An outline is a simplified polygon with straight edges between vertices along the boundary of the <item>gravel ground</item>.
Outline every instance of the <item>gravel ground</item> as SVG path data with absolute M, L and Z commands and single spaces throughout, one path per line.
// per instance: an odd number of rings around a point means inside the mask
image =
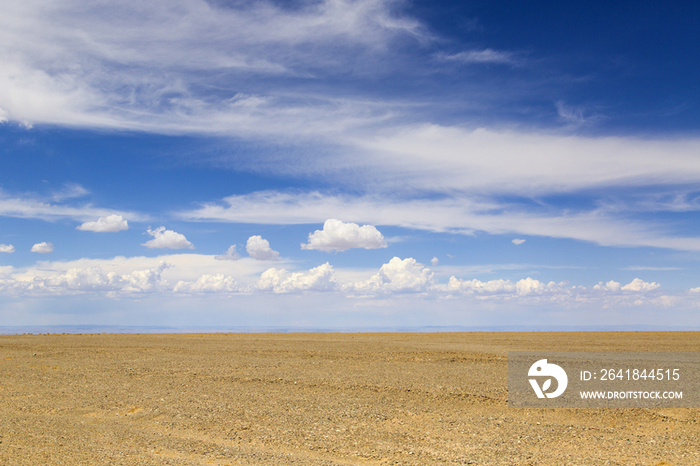
M 700 332 L 632 332 L 626 333 L 270 334 L 0 335 L 0 465 L 424 465 L 461 464 L 484 465 L 687 465 L 700 466 L 700 409 L 622 410 L 509 409 L 507 405 L 507 350 L 700 350 Z

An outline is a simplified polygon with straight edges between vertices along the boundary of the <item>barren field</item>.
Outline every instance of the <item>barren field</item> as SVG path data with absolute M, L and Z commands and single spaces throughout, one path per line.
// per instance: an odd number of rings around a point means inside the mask
M 700 351 L 700 333 L 633 333 L 261 334 L 23 335 L 0 337 L 0 465 L 390 465 L 470 464 L 475 465 L 700 465 L 700 409 L 654 410 L 516 410 L 507 407 L 507 350 L 621 350 Z

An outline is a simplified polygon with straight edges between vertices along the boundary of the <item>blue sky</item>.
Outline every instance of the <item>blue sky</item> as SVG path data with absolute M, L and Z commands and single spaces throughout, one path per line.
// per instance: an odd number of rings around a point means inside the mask
M 354 328 L 375 326 L 620 325 L 667 325 L 700 328 L 700 109 L 698 5 L 648 2 L 587 3 L 347 1 L 279 2 L 205 1 L 62 3 L 35 1 L 5 1 L 0 36 L 0 325 L 138 325 Z

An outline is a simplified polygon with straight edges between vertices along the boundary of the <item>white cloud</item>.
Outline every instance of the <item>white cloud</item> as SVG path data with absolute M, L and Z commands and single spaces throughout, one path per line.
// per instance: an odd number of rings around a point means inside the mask
M 164 248 L 173 249 L 194 249 L 194 246 L 188 241 L 184 235 L 170 230 L 166 230 L 164 226 L 162 226 L 154 230 L 148 229 L 147 233 L 154 238 L 141 245 L 145 246 L 150 249 L 160 249 Z
M 78 230 L 98 232 L 116 232 L 126 230 L 128 230 L 128 222 L 120 215 L 110 215 L 106 217 L 101 217 L 96 221 L 86 222 L 75 228 Z
M 443 104 L 416 104 L 346 97 L 347 92 L 299 92 L 291 97 L 285 82 L 266 81 L 266 94 L 250 84 L 258 75 L 312 78 L 339 70 L 356 70 L 355 64 L 397 55 L 391 47 L 393 39 L 407 35 L 426 37 L 419 22 L 396 13 L 396 2 L 379 0 L 306 2 L 301 8 L 286 9 L 269 2 L 239 2 L 234 5 L 191 0 L 143 3 L 130 0 L 86 8 L 83 1 L 60 2 L 7 0 L 0 21 L 0 119 L 76 126 L 125 128 L 166 133 L 216 133 L 276 143 L 332 144 L 337 150 L 303 151 L 304 163 L 299 155 L 249 158 L 246 168 L 298 175 L 322 175 L 349 188 L 375 189 L 380 199 L 371 215 L 345 215 L 329 209 L 304 214 L 312 223 L 339 216 L 347 221 L 423 227 L 455 231 L 476 230 L 573 238 L 610 245 L 667 247 L 685 250 L 700 250 L 699 238 L 671 237 L 650 223 L 629 224 L 600 210 L 576 214 L 561 212 L 526 213 L 500 203 L 495 210 L 480 209 L 477 197 L 505 193 L 529 197 L 611 186 L 689 185 L 700 181 L 700 167 L 696 159 L 700 144 L 697 138 L 586 137 L 544 132 L 478 129 L 464 120 L 448 126 L 435 124 Z M 120 213 L 91 207 L 58 206 L 32 199 L 1 199 L 0 215 L 50 219 L 69 217 L 85 221 Z M 514 63 L 514 55 L 508 52 L 487 48 L 440 55 L 443 59 L 474 63 Z M 417 191 L 444 193 L 447 199 L 432 203 L 441 208 L 425 220 L 411 213 L 409 194 Z M 588 116 L 559 104 L 560 115 L 568 121 L 584 121 Z M 392 223 L 383 222 L 377 209 L 390 210 L 397 204 L 406 208 L 391 214 Z M 222 78 L 241 93 L 213 93 Z M 349 168 L 362 176 L 343 177 Z M 249 216 L 267 216 L 263 210 Z
M 6 289 L 18 294 L 33 295 L 58 295 L 93 292 L 103 292 L 115 297 L 115 293 L 124 294 L 164 291 L 167 287 L 167 282 L 161 278 L 162 271 L 172 266 L 161 260 L 154 268 L 134 271 L 128 274 L 118 274 L 114 272 L 104 273 L 99 266 L 84 268 L 71 268 L 61 273 L 54 273 L 48 276 L 19 277 L 19 279 L 3 280 Z
M 518 238 L 512 240 L 512 242 L 513 244 L 518 245 L 522 244 L 527 240 L 523 239 L 516 239 Z
M 370 294 L 396 292 L 400 293 L 423 292 L 427 291 L 434 284 L 434 279 L 433 272 L 412 258 L 407 258 L 403 260 L 397 257 L 393 257 L 388 263 L 382 265 L 378 273 L 374 275 L 367 281 L 346 284 L 345 289 L 350 292 L 354 292 L 362 294 Z
M 619 212 L 602 209 L 573 213 L 564 209 L 539 212 L 473 197 L 447 197 L 440 199 L 400 199 L 377 195 L 367 195 L 359 197 L 326 195 L 316 192 L 295 194 L 265 191 L 224 198 L 222 203 L 208 203 L 193 211 L 181 212 L 178 216 L 185 220 L 275 224 L 293 224 L 316 223 L 340 214 L 347 220 L 357 223 L 382 224 L 438 232 L 469 234 L 479 231 L 495 234 L 518 234 L 582 240 L 608 246 L 645 246 L 700 251 L 700 238 L 672 236 L 655 224 L 621 218 Z
M 431 265 L 436 266 L 439 264 L 439 259 L 437 257 L 433 257 L 431 260 Z
M 60 202 L 64 200 L 69 199 L 79 198 L 88 195 L 90 192 L 80 185 L 76 184 L 66 183 L 61 190 L 57 191 L 52 194 L 52 199 L 57 202 Z
M 257 283 L 257 289 L 264 291 L 271 291 L 275 293 L 289 293 L 305 291 L 331 291 L 337 288 L 337 283 L 334 276 L 334 272 L 332 267 L 328 262 L 323 265 L 313 268 L 306 273 L 302 272 L 289 273 L 284 269 L 279 269 L 271 268 L 263 273 Z
M 0 244 L 0 252 L 3 253 L 14 253 L 15 251 L 15 249 L 13 245 Z
M 54 251 L 54 246 L 52 243 L 46 242 L 42 242 L 40 243 L 34 244 L 31 249 L 31 252 L 42 253 L 50 253 Z
M 121 290 L 128 292 L 142 292 L 165 288 L 167 286 L 167 282 L 162 279 L 161 275 L 164 270 L 173 266 L 164 261 L 160 261 L 155 268 L 132 272 L 130 275 L 122 276 L 122 280 L 127 284 Z
M 658 289 L 661 285 L 655 282 L 646 282 L 636 277 L 633 281 L 626 285 L 622 286 L 621 283 L 611 280 L 604 284 L 600 282 L 592 288 L 593 290 L 600 291 L 604 291 L 618 293 L 623 292 L 646 293 L 652 292 Z
M 677 267 L 665 267 L 643 266 L 629 266 L 621 269 L 621 270 L 636 271 L 666 271 L 683 270 L 683 268 Z
M 700 148 L 700 139 L 640 139 L 628 137 L 593 137 L 496 130 L 482 128 L 470 129 L 429 124 L 423 124 L 410 127 L 383 128 L 372 135 L 360 135 L 352 142 L 365 149 L 354 162 L 372 169 L 375 175 L 396 187 L 400 186 L 434 190 L 438 185 L 445 194 L 451 191 L 478 193 L 517 193 L 528 197 L 543 193 L 569 192 L 596 186 L 645 186 L 657 183 L 671 183 L 697 182 L 700 178 L 700 169 L 693 156 Z
M 612 280 L 611 280 L 606 283 L 604 285 L 602 281 L 593 287 L 594 290 L 607 291 L 611 291 L 616 292 L 620 291 L 622 287 L 620 283 Z
M 336 219 L 329 219 L 324 222 L 323 230 L 318 230 L 308 235 L 308 244 L 302 244 L 300 248 L 309 250 L 336 251 L 344 251 L 348 249 L 354 248 L 375 249 L 388 247 L 382 234 L 373 225 L 366 225 L 360 226 L 354 223 L 345 223 Z
M 540 294 L 548 291 L 561 289 L 563 286 L 563 284 L 558 284 L 551 281 L 546 284 L 538 280 L 527 277 L 526 279 L 522 279 L 517 282 L 515 286 L 518 294 L 521 295 Z
M 378 301 L 398 299 L 407 294 L 417 294 L 421 299 L 432 300 L 430 306 L 440 308 L 442 301 L 463 302 L 463 306 L 480 306 L 481 302 L 510 309 L 514 306 L 553 306 L 559 309 L 621 309 L 633 306 L 661 307 L 698 306 L 697 296 L 700 288 L 681 293 L 660 294 L 660 285 L 636 279 L 623 287 L 617 282 L 600 283 L 594 287 L 570 286 L 565 283 L 545 282 L 529 277 L 516 281 L 497 279 L 484 282 L 477 279 L 467 280 L 451 276 L 447 283 L 438 283 L 431 270 L 411 259 L 394 258 L 374 273 L 370 270 L 341 269 L 336 271 L 328 262 L 307 271 L 289 271 L 290 263 L 284 263 L 284 268 L 266 268 L 265 264 L 250 258 L 244 258 L 237 261 L 220 261 L 209 255 L 187 254 L 173 254 L 156 257 L 118 257 L 111 259 L 83 259 L 67 262 L 42 261 L 28 268 L 0 267 L 0 296 L 55 296 L 88 294 L 110 298 L 151 295 L 162 297 L 184 294 L 206 296 L 235 294 L 239 295 L 300 293 L 305 295 L 321 292 L 334 295 L 335 301 L 344 299 Z
M 252 130 L 266 117 L 232 99 L 208 99 L 204 89 L 214 87 L 223 74 L 229 83 L 244 82 L 251 75 L 280 76 L 306 76 L 319 69 L 329 70 L 354 66 L 353 59 L 360 52 L 366 60 L 382 52 L 393 38 L 400 34 L 418 35 L 421 26 L 415 21 L 392 14 L 392 1 L 374 0 L 346 1 L 330 0 L 308 3 L 298 8 L 282 8 L 269 1 L 226 5 L 196 0 L 175 0 L 166 4 L 128 0 L 86 8 L 83 2 L 67 0 L 58 8 L 49 1 L 5 2 L 0 23 L 0 103 L 4 118 L 20 121 L 80 126 L 130 128 L 167 132 Z M 302 116 L 283 108 L 266 114 L 291 121 Z M 342 51 L 351 56 L 345 60 Z
M 493 280 L 486 282 L 482 282 L 476 279 L 470 280 L 462 280 L 452 276 L 444 289 L 449 292 L 458 292 L 470 294 L 498 296 L 499 295 L 508 294 L 521 296 L 551 294 L 569 294 L 565 287 L 565 283 L 557 283 L 553 282 L 545 283 L 529 277 L 520 280 L 514 283 L 509 280 Z
M 258 166 L 311 174 L 328 173 L 346 166 L 360 167 L 366 177 L 399 186 L 479 192 L 508 191 L 530 194 L 611 185 L 646 185 L 655 181 L 678 183 L 699 181 L 700 172 L 692 155 L 697 153 L 698 139 L 638 139 L 623 137 L 586 137 L 430 124 L 430 117 L 409 116 L 420 124 L 406 126 L 389 117 L 410 112 L 405 105 L 339 98 L 337 93 L 325 97 L 314 91 L 312 104 L 304 105 L 281 90 L 261 95 L 246 87 L 250 74 L 309 76 L 316 70 L 348 69 L 358 59 L 358 49 L 366 53 L 363 58 L 391 54 L 390 43 L 399 34 L 420 34 L 421 26 L 413 19 L 397 16 L 394 2 L 377 0 L 315 2 L 294 10 L 276 7 L 269 2 L 256 2 L 245 7 L 221 6 L 196 0 L 177 0 L 172 8 L 160 3 L 125 1 L 86 10 L 80 1 L 61 2 L 61 9 L 47 1 L 6 1 L 0 24 L 0 106 L 11 119 L 80 126 L 132 128 L 162 132 L 216 132 L 248 138 L 299 137 L 339 144 L 356 155 L 344 163 L 337 154 L 301 165 L 298 160 L 258 158 Z M 471 62 L 506 62 L 514 60 L 510 53 L 485 48 L 442 57 Z M 245 89 L 242 94 L 200 95 L 223 74 Z
M 578 126 L 596 121 L 601 119 L 602 115 L 593 114 L 589 108 L 581 107 L 576 107 L 568 105 L 561 101 L 555 103 L 560 120 L 570 125 Z
M 36 218 L 44 220 L 51 221 L 62 219 L 71 219 L 79 221 L 88 221 L 97 217 L 108 217 L 113 215 L 117 215 L 143 221 L 148 218 L 143 215 L 94 207 L 90 204 L 79 206 L 52 203 L 48 200 L 36 195 L 30 195 L 14 196 L 7 193 L 0 189 L 0 216 L 20 218 Z M 65 197 L 58 196 L 63 200 Z M 51 200 L 56 196 L 54 195 Z
M 485 282 L 476 279 L 468 280 L 463 280 L 452 276 L 445 287 L 446 291 L 453 293 L 454 292 L 490 294 L 513 293 L 516 289 L 515 285 L 509 280 L 502 280 L 502 279 Z
M 195 282 L 179 281 L 174 288 L 173 291 L 177 293 L 214 293 L 225 292 L 232 293 L 240 290 L 236 281 L 233 277 L 221 274 L 211 275 L 207 274 L 202 276 Z
M 287 272 L 285 269 L 270 268 L 261 274 L 260 278 L 257 283 L 257 289 L 264 291 L 273 291 L 280 284 Z
M 517 63 L 512 53 L 493 50 L 489 48 L 490 49 L 464 51 L 454 54 L 439 54 L 438 57 L 443 60 L 454 61 L 472 64 L 487 63 L 504 64 L 509 64 L 513 65 Z
M 180 281 L 195 281 L 205 274 L 215 275 L 220 274 L 234 276 L 237 280 L 247 276 L 252 280 L 258 278 L 260 274 L 269 268 L 268 264 L 248 258 L 243 258 L 238 261 L 220 261 L 215 259 L 213 255 L 206 255 L 190 253 L 180 253 L 176 254 L 165 254 L 154 257 L 146 257 L 142 256 L 128 257 L 119 256 L 109 259 L 80 259 L 66 262 L 58 261 L 41 261 L 30 267 L 15 269 L 11 272 L 17 280 L 28 280 L 35 276 L 46 278 L 53 273 L 64 273 L 70 269 L 85 269 L 98 267 L 106 273 L 113 272 L 119 275 L 131 274 L 134 270 L 152 269 L 162 262 L 170 264 L 174 267 L 163 270 L 164 276 L 169 282 L 176 283 Z M 292 263 L 280 261 L 286 268 Z
M 585 306 L 597 306 L 602 309 L 611 309 L 642 305 L 668 307 L 682 302 L 680 296 L 657 295 L 656 290 L 661 286 L 656 283 L 647 283 L 635 278 L 629 285 L 622 286 L 616 281 L 602 282 L 590 288 L 583 286 L 568 286 L 566 282 L 557 283 L 551 281 L 547 283 L 529 277 L 516 282 L 500 279 L 483 282 L 476 279 L 464 280 L 452 276 L 446 285 L 438 284 L 433 287 L 433 292 L 440 294 L 445 293 L 449 295 L 467 295 L 481 301 L 498 302 L 512 302 L 521 305 L 552 305 L 573 308 Z
M 233 161 L 259 171 L 299 175 L 322 175 L 343 187 L 373 191 L 377 195 L 347 200 L 345 212 L 320 206 L 315 210 L 281 213 L 282 223 L 294 216 L 307 218 L 304 223 L 317 223 L 336 216 L 352 222 L 458 232 L 480 231 L 572 238 L 607 245 L 666 247 L 683 250 L 700 250 L 700 238 L 671 236 L 652 222 L 628 222 L 601 209 L 581 213 L 519 210 L 513 206 L 484 200 L 484 196 L 510 194 L 528 197 L 596 188 L 693 185 L 700 181 L 700 167 L 696 159 L 700 144 L 697 138 L 592 137 L 530 131 L 488 130 L 462 120 L 450 125 L 433 124 L 444 111 L 443 102 L 402 102 L 363 98 L 336 88 L 324 95 L 315 84 L 310 92 L 298 86 L 291 96 L 285 78 L 322 78 L 339 70 L 362 73 L 386 57 L 399 55 L 391 45 L 398 36 L 428 37 L 418 22 L 397 13 L 396 2 L 379 0 L 305 2 L 300 8 L 281 8 L 270 2 L 210 2 L 191 0 L 146 3 L 127 0 L 86 8 L 84 2 L 70 0 L 63 2 L 7 0 L 0 18 L 0 119 L 70 126 L 122 128 L 165 133 L 214 133 L 294 146 L 331 144 L 337 149 L 302 151 L 279 158 L 278 154 Z M 83 195 L 84 188 L 77 187 L 56 195 L 52 202 L 0 195 L 0 215 L 47 219 L 70 218 L 85 222 L 115 214 L 136 221 L 135 215 L 88 206 L 54 205 L 57 201 Z M 438 54 L 444 61 L 517 64 L 516 55 L 489 47 L 452 54 Z M 193 219 L 263 217 L 273 224 L 277 214 L 264 211 L 237 213 L 213 204 L 183 215 Z M 559 103 L 558 112 L 568 122 L 585 122 L 590 116 Z M 444 199 L 422 202 L 409 198 L 412 192 L 444 194 Z M 263 74 L 266 79 L 265 90 L 248 84 Z M 240 94 L 221 90 L 222 78 L 230 89 L 241 89 Z M 362 213 L 361 204 L 372 204 L 370 212 Z M 384 223 L 383 212 L 394 220 Z M 346 177 L 348 169 L 359 176 Z
M 154 257 L 117 257 L 110 259 L 80 259 L 68 262 L 52 261 L 41 261 L 32 266 L 23 268 L 5 267 L 0 266 L 0 295 L 52 295 L 94 293 L 115 297 L 146 293 L 168 293 L 175 290 L 168 284 L 174 283 L 178 293 L 213 293 L 218 290 L 223 293 L 242 292 L 258 289 L 253 286 L 267 266 L 262 262 L 247 258 L 236 261 L 218 261 L 212 255 L 186 254 L 165 255 Z M 239 280 L 245 284 L 238 286 Z
M 250 257 L 254 259 L 263 261 L 278 260 L 279 252 L 272 250 L 268 241 L 257 235 L 255 235 L 248 238 L 246 246 L 246 250 Z
M 162 290 L 167 287 L 167 283 L 162 280 L 161 275 L 162 271 L 172 265 L 161 261 L 155 268 L 137 271 L 124 275 L 119 275 L 113 272 L 105 275 L 99 267 L 86 269 L 71 269 L 61 275 L 54 276 L 44 280 L 45 286 L 52 288 L 61 288 L 78 291 L 121 291 L 129 293 L 138 293 Z
M 639 278 L 635 278 L 632 282 L 620 288 L 624 291 L 646 292 L 653 291 L 660 287 L 659 283 L 654 282 L 648 283 L 650 282 L 645 282 Z
M 215 260 L 231 260 L 233 261 L 241 259 L 236 250 L 236 245 L 231 245 L 228 249 L 223 255 L 218 255 L 214 256 Z

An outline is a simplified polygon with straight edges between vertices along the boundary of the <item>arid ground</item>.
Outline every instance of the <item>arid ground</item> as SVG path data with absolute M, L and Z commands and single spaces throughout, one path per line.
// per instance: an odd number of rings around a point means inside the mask
M 550 410 L 507 408 L 507 351 L 512 350 L 617 350 L 700 351 L 700 332 L 636 332 L 630 333 L 236 334 L 0 335 L 0 464 L 5 465 L 386 465 L 472 464 L 477 465 L 700 465 L 700 409 Z

